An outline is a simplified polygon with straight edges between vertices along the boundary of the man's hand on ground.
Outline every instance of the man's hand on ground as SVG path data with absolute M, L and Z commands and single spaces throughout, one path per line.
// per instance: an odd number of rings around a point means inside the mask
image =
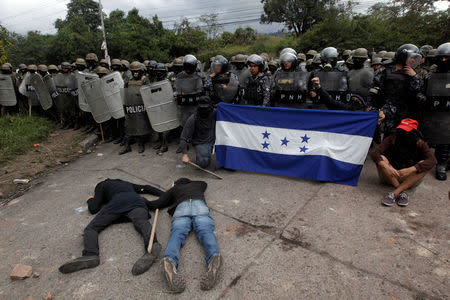
M 182 162 L 185 164 L 188 164 L 190 160 L 188 154 L 183 154 L 182 158 Z

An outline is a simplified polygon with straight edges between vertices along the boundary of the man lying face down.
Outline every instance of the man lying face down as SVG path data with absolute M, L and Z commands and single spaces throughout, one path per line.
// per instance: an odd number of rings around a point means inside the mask
M 181 178 L 174 182 L 174 186 L 165 193 L 156 201 L 150 201 L 148 205 L 150 209 L 164 208 L 169 206 L 168 213 L 173 216 L 171 232 L 164 255 L 164 272 L 169 285 L 172 291 L 177 292 L 183 292 L 185 288 L 185 282 L 181 276 L 177 271 L 180 252 L 180 248 L 185 244 L 186 239 L 190 232 L 192 227 L 196 234 L 205 251 L 205 259 L 208 269 L 202 278 L 201 289 L 206 290 L 212 289 L 216 282 L 222 263 L 222 259 L 214 232 L 215 224 L 207 207 L 204 193 L 207 187 L 207 183 L 202 181 L 192 181 L 186 178 Z
M 120 219 L 125 219 L 133 222 L 134 227 L 143 236 L 145 247 L 145 253 L 134 265 L 132 269 L 132 275 L 138 275 L 144 273 L 149 269 L 156 259 L 162 248 L 158 242 L 155 234 L 154 243 L 150 254 L 147 252 L 151 231 L 151 225 L 149 221 L 150 215 L 147 200 L 138 194 L 143 193 L 160 196 L 165 193 L 161 190 L 149 185 L 138 185 L 118 179 L 107 179 L 96 185 L 94 197 L 89 197 L 87 203 L 90 214 L 97 214 L 84 230 L 84 249 L 81 256 L 62 265 L 58 270 L 62 273 L 69 273 L 78 271 L 83 269 L 95 267 L 99 265 L 99 255 L 98 234 L 107 227 Z

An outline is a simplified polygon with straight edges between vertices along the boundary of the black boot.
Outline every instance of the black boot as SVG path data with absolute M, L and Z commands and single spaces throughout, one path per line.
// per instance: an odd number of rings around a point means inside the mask
M 446 175 L 447 167 L 447 162 L 449 158 L 450 150 L 450 145 L 446 144 L 439 144 L 441 145 L 436 145 L 436 149 L 435 154 L 438 163 L 436 167 L 436 179 L 437 179 L 441 181 L 445 181 L 447 178 L 447 173 Z
M 72 260 L 66 263 L 59 267 L 59 271 L 64 274 L 69 273 L 75 272 L 84 269 L 93 268 L 98 266 L 100 261 L 99 260 L 99 256 L 94 255 L 96 256 L 83 256 Z
M 158 149 L 156 153 L 159 155 L 161 155 L 166 152 L 168 151 L 168 147 L 167 146 L 164 146 L 160 147 L 159 151 Z
M 128 141 L 129 140 L 125 141 L 125 142 L 122 148 L 119 152 L 119 155 L 123 155 L 124 154 L 132 151 L 131 147 Z
M 145 152 L 145 144 L 143 143 L 139 143 L 138 146 L 138 153 L 142 153 Z
M 158 242 L 154 242 L 152 248 L 151 253 L 146 252 L 141 258 L 139 258 L 133 266 L 132 270 L 132 274 L 136 276 L 137 275 L 143 274 L 145 272 L 151 267 L 158 257 L 160 252 L 161 252 L 162 246 Z

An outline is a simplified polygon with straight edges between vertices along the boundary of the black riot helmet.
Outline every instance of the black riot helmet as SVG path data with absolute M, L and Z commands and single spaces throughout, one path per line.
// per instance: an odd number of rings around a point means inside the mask
M 438 72 L 440 72 L 445 73 L 450 71 L 450 42 L 446 42 L 448 43 L 441 44 L 437 49 L 436 57 L 437 57 Z
M 223 74 L 227 72 L 228 70 L 228 65 L 229 67 L 228 61 L 224 56 L 220 55 L 219 55 L 215 57 L 212 63 L 212 67 L 213 71 L 214 71 L 216 67 L 220 67 L 220 69 L 219 74 Z
M 155 69 L 156 75 L 157 80 L 160 81 L 166 79 L 167 75 L 167 70 L 166 66 L 162 63 L 158 63 Z
M 286 52 L 280 56 L 280 64 L 282 69 L 285 70 L 289 70 L 294 71 L 296 67 L 297 61 L 297 56 L 292 53 L 288 52 Z M 287 63 L 291 63 L 291 67 L 289 68 L 285 67 Z
M 147 70 L 152 71 L 150 70 L 155 70 L 158 64 L 157 61 L 153 60 L 150 60 L 147 66 Z
M 196 71 L 198 62 L 197 58 L 194 56 L 189 54 L 189 55 L 184 56 L 183 61 L 183 69 L 186 73 L 191 74 L 192 74 Z
M 395 56 L 395 62 L 404 66 L 408 65 L 414 69 L 418 66 L 420 62 L 422 57 L 419 52 L 419 48 L 416 46 L 412 44 L 404 44 L 397 49 Z
M 336 48 L 332 47 L 327 47 L 322 50 L 320 54 L 320 57 L 323 64 L 329 64 L 333 67 L 335 67 L 337 62 L 338 56 L 338 52 Z
M 258 66 L 259 70 L 259 72 L 264 72 L 265 63 L 264 59 L 260 56 L 256 54 L 251 54 L 247 59 L 247 65 L 250 66 L 250 64 L 253 64 Z

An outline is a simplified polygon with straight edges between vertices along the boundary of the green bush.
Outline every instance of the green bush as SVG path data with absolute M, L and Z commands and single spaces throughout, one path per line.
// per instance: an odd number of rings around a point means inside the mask
M 2 164 L 18 155 L 23 154 L 33 147 L 33 144 L 42 142 L 50 133 L 54 129 L 54 125 L 46 118 L 36 116 L 16 115 L 8 115 L 0 117 L 0 164 Z

